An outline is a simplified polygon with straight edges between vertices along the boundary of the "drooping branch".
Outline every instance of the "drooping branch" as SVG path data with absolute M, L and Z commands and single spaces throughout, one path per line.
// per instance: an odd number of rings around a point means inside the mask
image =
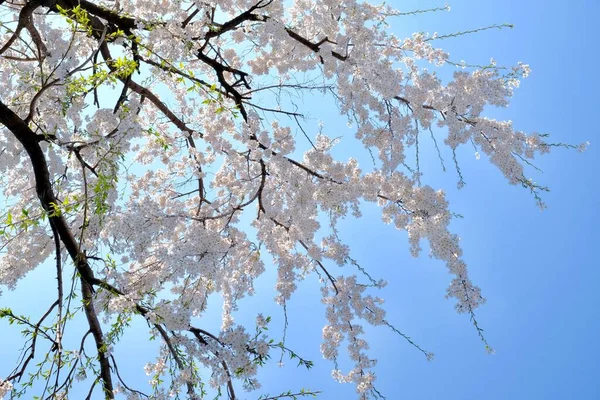
M 2 316 L 12 318 L 18 322 L 31 328 L 33 328 L 32 341 L 28 349 L 29 353 L 18 363 L 22 366 L 14 370 L 6 379 L 7 381 L 18 380 L 20 381 L 24 375 L 28 365 L 35 357 L 37 338 L 41 335 L 52 343 L 52 348 L 58 348 L 59 344 L 41 328 L 41 325 L 45 319 L 49 316 L 53 309 L 58 305 L 58 301 L 55 301 L 49 308 L 35 325 L 26 320 L 4 310 L 3 309 Z

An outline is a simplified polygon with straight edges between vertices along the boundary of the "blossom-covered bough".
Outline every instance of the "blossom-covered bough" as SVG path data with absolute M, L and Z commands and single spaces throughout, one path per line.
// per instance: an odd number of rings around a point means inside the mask
M 539 187 L 523 174 L 534 155 L 551 149 L 544 135 L 515 131 L 511 123 L 482 117 L 485 106 L 506 106 L 514 88 L 530 72 L 526 64 L 507 69 L 492 65 L 458 70 L 446 84 L 422 66 L 438 67 L 449 63 L 447 53 L 432 46 L 439 37 L 417 34 L 402 40 L 388 31 L 387 21 L 405 14 L 389 7 L 352 0 L 248 0 L 166 1 L 8 0 L 0 2 L 0 180 L 6 207 L 0 217 L 0 284 L 14 290 L 23 276 L 39 266 L 55 268 L 55 299 L 36 320 L 20 314 L 18 307 L 0 309 L 1 317 L 24 328 L 26 343 L 14 369 L 0 381 L 0 393 L 16 397 L 66 398 L 77 385 L 88 385 L 88 398 L 115 398 L 120 392 L 132 398 L 201 398 L 209 390 L 234 400 L 237 388 L 257 389 L 256 373 L 274 348 L 299 358 L 304 367 L 312 364 L 266 334 L 267 319 L 259 315 L 255 327 L 238 326 L 232 315 L 241 299 L 254 293 L 253 281 L 270 265 L 277 270 L 276 301 L 284 306 L 304 276 L 315 274 L 321 279 L 327 322 L 323 330 L 322 356 L 334 362 L 334 379 L 355 383 L 360 398 L 379 396 L 362 324 L 384 325 L 405 337 L 429 358 L 433 357 L 393 326 L 372 291 L 384 286 L 354 259 L 338 233 L 338 221 L 349 215 L 360 216 L 365 201 L 380 205 L 383 221 L 407 231 L 412 253 L 418 255 L 422 238 L 428 239 L 433 257 L 442 260 L 454 276 L 447 291 L 459 312 L 468 314 L 489 351 L 473 312 L 483 301 L 480 290 L 470 281 L 456 235 L 447 230 L 452 216 L 443 193 L 424 184 L 418 161 L 419 134 L 431 135 L 439 152 L 442 144 L 450 149 L 462 185 L 455 148 L 468 142 L 490 158 L 511 183 L 529 188 L 541 206 Z M 152 376 L 152 392 L 146 393 L 126 384 L 112 350 L 133 318 L 146 319 L 152 335 L 162 339 L 162 348 L 146 372 Z M 306 131 L 299 97 L 304 93 L 329 99 L 352 124 L 355 138 L 322 127 L 317 136 Z M 361 170 L 355 157 L 340 161 L 331 152 L 339 137 L 362 144 L 374 161 Z M 222 327 L 200 326 L 211 293 L 223 297 Z M 70 337 L 74 317 L 83 313 L 86 325 L 81 337 Z M 337 365 L 340 346 L 346 345 L 352 366 Z M 299 397 L 317 392 L 291 392 L 268 398 Z M 416 147 L 416 162 L 406 156 Z

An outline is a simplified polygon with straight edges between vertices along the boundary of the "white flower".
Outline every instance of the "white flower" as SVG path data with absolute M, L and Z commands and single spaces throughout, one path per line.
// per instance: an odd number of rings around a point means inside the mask
M 0 379 L 0 400 L 4 396 L 12 391 L 13 387 L 13 386 L 11 382 Z

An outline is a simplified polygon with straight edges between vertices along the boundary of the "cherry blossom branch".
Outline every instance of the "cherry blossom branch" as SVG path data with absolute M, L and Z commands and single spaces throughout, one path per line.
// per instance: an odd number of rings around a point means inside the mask
M 324 273 L 325 273 L 332 286 L 337 294 L 340 292 L 336 284 L 336 280 L 328 271 L 320 261 L 313 259 Z M 276 225 L 282 227 L 285 231 L 289 233 L 291 226 L 288 226 L 276 220 L 275 218 L 271 217 L 271 221 Z M 308 252 L 309 248 L 301 239 L 296 241 Z
M 239 93 L 235 87 L 237 83 L 232 85 L 227 82 L 224 76 L 223 72 L 227 71 L 238 75 L 247 88 L 251 89 L 245 79 L 246 73 L 223 65 L 202 53 L 201 49 L 197 55 L 200 60 L 206 63 L 214 69 L 220 83 L 228 95 L 232 96 L 245 121 L 247 118 L 247 114 L 243 105 L 243 96 Z M 192 134 L 194 131 L 186 126 L 177 116 L 148 89 L 135 83 L 132 79 L 119 78 L 125 83 L 135 92 L 146 97 L 178 128 L 182 131 Z M 100 50 L 109 67 L 114 73 L 116 69 L 111 64 L 112 57 L 106 43 L 101 41 Z M 310 174 L 319 178 L 325 179 L 325 177 L 310 169 L 295 160 L 285 157 L 289 162 Z M 265 4 L 261 0 L 257 5 L 252 8 L 250 12 L 236 20 L 235 24 L 243 22 L 244 18 L 253 18 L 251 12 L 257 9 L 267 6 L 270 1 Z M 91 22 L 96 32 L 106 32 L 107 29 L 98 18 L 91 18 Z M 266 149 L 268 148 L 260 143 L 260 148 Z M 277 155 L 277 152 L 272 151 L 273 155 Z M 253 135 L 252 140 L 258 140 Z
M 21 365 L 21 369 L 16 368 L 6 379 L 6 381 L 11 381 L 16 379 L 20 380 L 24 374 L 30 361 L 34 359 L 38 334 L 39 333 L 52 343 L 52 348 L 58 348 L 58 343 L 52 337 L 48 335 L 44 329 L 41 329 L 41 325 L 45 319 L 49 316 L 53 309 L 59 304 L 55 301 L 36 324 L 32 324 L 26 319 L 18 316 L 8 309 L 0 309 L 0 317 L 3 318 L 7 317 L 16 321 L 19 323 L 33 328 L 32 341 L 28 348 L 29 352 L 28 356 L 23 360 L 23 359 L 18 363 Z
M 191 134 L 195 132 L 194 130 L 190 128 L 179 118 L 151 91 L 145 87 L 140 85 L 133 80 L 120 77 L 119 79 L 128 86 L 131 90 L 148 99 L 179 129 L 184 132 Z M 113 59 L 106 43 L 105 42 L 101 44 L 101 53 L 107 64 L 113 73 L 117 70 L 112 64 Z M 93 22 L 97 20 L 92 19 Z
M 109 347 L 117 342 L 125 324 L 109 330 L 98 316 L 143 317 L 163 343 L 155 369 L 157 389 L 167 363 L 173 389 L 192 397 L 203 388 L 197 370 L 201 364 L 213 369 L 212 382 L 235 398 L 233 379 L 244 379 L 244 387 L 253 389 L 256 370 L 276 347 L 295 356 L 285 345 L 287 318 L 285 303 L 304 274 L 314 271 L 320 280 L 329 323 L 323 331 L 323 356 L 334 361 L 336 379 L 355 382 L 361 397 L 378 397 L 360 321 L 387 326 L 429 357 L 428 353 L 385 320 L 381 300 L 362 292 L 384 286 L 383 281 L 375 281 L 350 255 L 348 248 L 337 236 L 336 223 L 351 212 L 358 217 L 362 201 L 381 205 L 384 220 L 409 231 L 410 251 L 417 256 L 422 238 L 428 239 L 433 257 L 443 260 L 455 277 L 446 293 L 458 300 L 457 311 L 468 312 L 481 339 L 486 343 L 473 311 L 484 299 L 468 279 L 457 237 L 448 231 L 452 215 L 442 194 L 419 182 L 423 127 L 429 130 L 444 169 L 440 148 L 431 128 L 434 121 L 451 132 L 446 140 L 462 183 L 456 147 L 469 140 L 477 149 L 508 163 L 499 167 L 511 179 L 536 193 L 543 189 L 520 174 L 535 152 L 548 151 L 542 135 L 525 135 L 504 124 L 478 116 L 486 105 L 505 105 L 518 70 L 501 78 L 495 69 L 457 73 L 449 85 L 419 68 L 413 60 L 443 61 L 447 55 L 426 42 L 436 39 L 417 34 L 403 43 L 384 30 L 385 18 L 396 14 L 388 7 L 358 2 L 351 8 L 330 8 L 333 15 L 312 16 L 311 2 L 295 2 L 290 13 L 274 0 L 253 0 L 212 4 L 200 2 L 163 2 L 159 8 L 130 3 L 107 8 L 89 0 L 34 0 L 11 4 L 11 15 L 19 17 L 16 33 L 5 26 L 9 43 L 0 48 L 0 60 L 18 75 L 6 83 L 11 100 L 0 104 L 0 123 L 10 131 L 6 165 L 16 168 L 18 178 L 6 188 L 19 202 L 9 207 L 14 212 L 32 202 L 26 177 L 32 172 L 42 214 L 50 219 L 50 229 L 7 221 L 10 233 L 1 245 L 9 261 L 24 244 L 34 249 L 42 237 L 45 248 L 31 268 L 56 253 L 59 309 L 57 325 L 39 328 L 57 343 L 40 365 L 52 364 L 43 395 L 50 399 L 69 392 L 77 369 L 92 372 L 87 398 L 101 385 L 108 399 L 123 386 L 132 396 L 145 395 L 126 386 Z M 340 163 L 329 150 L 336 142 L 320 130 L 314 145 L 302 126 L 293 94 L 320 88 L 356 126 L 356 137 L 373 157 L 373 172 L 363 172 L 355 159 Z M 276 261 L 278 302 L 283 304 L 285 323 L 282 346 L 272 344 L 261 330 L 251 339 L 241 325 L 234 327 L 233 311 L 243 297 L 253 293 L 255 279 L 265 270 L 259 249 L 263 244 Z M 62 349 L 71 302 L 81 290 L 88 331 L 81 340 L 80 355 Z M 190 324 L 204 312 L 209 295 L 223 293 L 223 325 L 217 335 Z M 347 376 L 336 370 L 340 336 L 356 366 Z M 326 268 L 328 262 L 355 265 L 364 276 L 334 276 Z M 125 172 L 127 182 L 116 182 L 128 157 L 151 167 L 141 175 Z M 303 159 L 295 153 L 294 121 L 312 146 Z M 74 264 L 70 291 L 63 287 L 64 261 L 60 257 L 63 248 Z M 119 98 L 111 109 L 100 108 L 99 94 L 116 86 Z M 329 210 L 333 235 L 325 236 L 320 247 L 314 241 L 323 232 L 319 221 Z M 23 375 L 35 348 L 25 347 L 15 370 Z M 405 164 L 405 148 L 417 146 L 417 171 Z M 272 91 L 281 110 L 258 98 L 264 91 Z M 92 216 L 88 203 L 101 197 L 104 208 Z M 250 231 L 246 230 L 245 218 L 253 205 L 257 211 Z M 92 335 L 96 350 L 88 357 L 83 343 Z M 50 8 L 32 17 L 25 8 L 41 6 Z M 267 399 L 305 395 L 291 392 Z M 280 96 L 289 96 L 292 107 L 283 104 Z M 411 179 L 400 170 L 403 165 L 414 175 Z M 280 114 L 291 118 L 280 126 Z M 371 151 L 379 150 L 380 166 Z M 18 279 L 23 271 L 11 270 Z M 0 398 L 5 386 L 0 379 Z M 111 256 L 122 257 L 119 265 Z
M 190 327 L 189 330 L 196 337 L 200 343 L 207 344 L 206 340 L 202 337 L 203 334 L 210 337 L 222 346 L 224 345 L 218 338 L 208 332 L 198 328 Z M 228 395 L 231 400 L 235 400 L 236 397 L 233 385 L 232 378 L 229 368 L 227 364 L 223 359 L 221 362 L 222 366 L 228 378 L 227 385 Z M 220 357 L 218 352 L 214 352 L 216 357 Z
M 64 388 L 71 384 L 74 378 L 74 374 L 77 367 L 81 362 L 81 355 L 85 353 L 85 342 L 88 336 L 92 333 L 89 329 L 82 337 L 80 341 L 80 345 L 77 354 L 80 357 L 76 357 L 71 367 L 67 376 L 61 385 L 56 387 L 50 395 L 45 399 L 49 400 L 55 394 L 60 392 Z
M 179 355 L 173 345 L 165 329 L 159 324 L 152 324 L 158 330 L 170 353 L 177 365 L 180 370 L 184 370 L 185 366 Z M 193 385 L 188 378 L 188 380 L 186 380 L 186 384 L 189 398 L 194 399 L 196 398 L 194 394 L 195 393 Z
M 296 399 L 299 397 L 316 397 L 323 392 L 319 391 L 305 390 L 304 389 L 298 392 L 289 391 L 273 396 L 265 395 L 258 398 L 257 400 L 276 400 L 285 398 Z
M 71 257 L 74 264 L 81 277 L 84 311 L 95 340 L 101 372 L 100 373 L 107 398 L 114 399 L 110 367 L 108 360 L 105 356 L 106 350 L 101 327 L 93 304 L 92 293 L 92 284 L 97 281 L 84 253 L 80 249 L 63 215 L 54 211 L 54 207 L 59 204 L 55 196 L 50 180 L 50 176 L 45 156 L 40 146 L 38 137 L 25 122 L 0 100 L 0 123 L 7 127 L 28 153 L 35 177 L 36 192 L 43 208 L 48 212 L 49 220 L 59 234 L 60 238 Z
M 132 388 L 127 385 L 122 378 L 119 372 L 116 360 L 112 354 L 111 353 L 110 357 L 112 361 L 116 376 L 123 387 L 130 392 L 149 399 L 151 397 L 150 396 L 138 390 Z

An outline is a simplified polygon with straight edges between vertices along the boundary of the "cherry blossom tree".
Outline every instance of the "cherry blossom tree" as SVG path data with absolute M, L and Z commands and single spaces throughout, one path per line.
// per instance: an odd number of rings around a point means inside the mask
M 459 187 L 464 184 L 455 150 L 461 145 L 473 146 L 500 170 L 510 184 L 524 186 L 543 208 L 540 193 L 546 189 L 525 176 L 535 155 L 548 152 L 553 146 L 576 147 L 549 142 L 545 134 L 517 132 L 510 121 L 499 121 L 483 116 L 489 106 L 505 107 L 520 81 L 531 72 L 525 63 L 513 67 L 456 65 L 437 44 L 444 36 L 416 33 L 403 40 L 387 28 L 404 15 L 445 11 L 448 7 L 402 12 L 391 7 L 352 0 L 243 0 L 169 1 L 9 0 L 0 2 L 0 179 L 5 206 L 0 216 L 0 288 L 12 291 L 31 270 L 53 266 L 56 283 L 43 289 L 55 292 L 52 304 L 40 304 L 41 318 L 22 315 L 17 304 L 0 308 L 0 317 L 23 330 L 24 348 L 12 371 L 0 378 L 0 396 L 31 398 L 41 385 L 42 398 L 67 398 L 75 386 L 88 385 L 88 398 L 202 398 L 207 391 L 235 400 L 241 390 L 258 389 L 257 371 L 277 350 L 297 358 L 305 368 L 312 365 L 266 329 L 270 319 L 259 314 L 253 327 L 236 323 L 234 312 L 243 298 L 254 294 L 254 281 L 269 268 L 277 271 L 276 300 L 283 308 L 305 276 L 319 277 L 327 324 L 323 328 L 322 356 L 332 362 L 334 380 L 355 383 L 358 398 L 377 397 L 374 361 L 369 355 L 365 323 L 391 329 L 430 359 L 434 357 L 389 322 L 376 291 L 387 283 L 373 278 L 340 237 L 338 223 L 346 217 L 359 217 L 366 202 L 380 206 L 382 222 L 407 232 L 411 253 L 417 257 L 426 238 L 431 256 L 442 261 L 453 276 L 445 295 L 454 300 L 457 312 L 467 314 L 486 349 L 491 352 L 474 313 L 484 301 L 479 288 L 470 281 L 457 236 L 447 229 L 454 215 L 442 191 L 428 186 L 419 166 L 419 135 L 431 136 L 438 154 L 451 153 Z M 129 386 L 119 371 L 119 360 L 112 351 L 133 319 L 143 319 L 162 347 L 145 369 L 151 379 L 149 392 Z M 351 124 L 351 130 L 310 125 L 302 111 L 303 95 L 328 99 Z M 222 326 L 203 326 L 201 319 L 215 293 L 222 298 Z M 359 166 L 357 153 L 338 158 L 332 149 L 341 141 L 357 142 L 371 161 Z M 268 399 L 310 396 L 318 392 L 292 391 Z M 457 71 L 444 81 L 434 72 L 443 67 Z M 340 351 L 349 355 L 350 365 L 338 362 Z M 84 331 L 72 328 L 79 317 Z

